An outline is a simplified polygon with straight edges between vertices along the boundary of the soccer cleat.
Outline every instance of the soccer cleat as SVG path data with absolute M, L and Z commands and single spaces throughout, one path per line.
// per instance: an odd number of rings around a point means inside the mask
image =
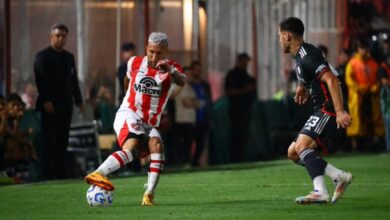
M 351 182 L 352 180 L 352 174 L 348 172 L 343 172 L 343 174 L 336 180 L 335 181 L 336 185 L 334 193 L 331 201 L 332 203 L 336 203 L 339 198 L 343 195 L 346 189 Z
M 95 185 L 100 187 L 106 190 L 110 191 L 114 191 L 115 189 L 113 185 L 108 179 L 108 178 L 97 172 L 94 172 L 89 174 L 85 177 L 85 181 L 89 184 Z
M 142 206 L 153 206 L 156 204 L 153 201 L 154 197 L 153 194 L 147 193 L 145 193 L 143 197 Z
M 298 204 L 306 205 L 307 204 L 319 204 L 328 203 L 329 201 L 329 195 L 327 194 L 322 194 L 316 191 L 312 191 L 311 193 L 305 196 L 302 196 L 295 199 L 295 202 Z

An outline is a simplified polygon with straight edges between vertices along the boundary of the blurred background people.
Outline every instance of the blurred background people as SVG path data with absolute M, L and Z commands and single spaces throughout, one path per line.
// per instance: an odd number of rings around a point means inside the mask
M 32 131 L 29 129 L 26 131 L 22 131 L 19 126 L 21 118 L 22 118 L 25 110 L 24 104 L 19 95 L 15 93 L 11 93 L 7 98 L 6 101 L 0 99 L 0 135 L 2 139 L 0 154 L 2 156 L 0 170 L 5 170 L 8 177 L 12 178 L 14 183 L 25 183 L 31 181 L 31 177 L 29 167 L 31 163 L 38 160 L 35 150 L 29 138 Z
M 191 166 L 195 167 L 200 165 L 200 160 L 205 148 L 209 135 L 212 118 L 212 112 L 213 110 L 211 96 L 211 92 L 209 83 L 202 78 L 202 67 L 200 61 L 193 61 L 190 66 L 190 78 L 189 82 L 195 94 L 198 103 L 199 103 L 195 111 L 196 111 L 195 129 L 194 136 L 194 147 L 193 153 L 191 159 Z
M 236 62 L 234 68 L 227 72 L 225 83 L 225 94 L 228 98 L 229 102 L 228 110 L 229 114 L 231 131 L 230 135 L 231 139 L 230 144 L 230 161 L 234 163 L 243 161 L 243 157 L 247 141 L 249 124 L 252 106 L 256 96 L 256 82 L 254 78 L 250 76 L 247 70 L 250 59 L 249 55 L 246 53 L 241 53 L 236 58 Z
M 381 109 L 385 127 L 386 149 L 387 152 L 390 152 L 390 39 L 386 39 L 383 43 L 383 52 L 384 50 L 382 62 L 381 61 L 378 74 L 378 78 L 382 86 L 381 89 L 381 95 L 380 93 L 381 101 Z
M 190 83 L 192 80 L 192 75 L 190 70 L 187 66 L 184 70 L 187 78 L 187 83 L 181 88 L 180 92 L 176 95 L 175 100 L 175 134 L 176 140 L 174 146 L 175 151 L 177 152 L 175 157 L 171 158 L 173 163 L 176 158 L 178 164 L 183 164 L 188 165 L 190 162 L 190 151 L 194 135 L 196 119 L 196 109 L 203 104 L 197 100 L 196 95 Z
M 134 56 L 135 50 L 136 49 L 134 44 L 131 42 L 126 42 L 122 44 L 121 49 L 121 63 L 117 71 L 117 76 L 119 83 L 119 105 L 121 104 L 124 96 L 127 89 L 124 88 L 124 79 L 126 75 L 127 67 L 127 63 L 132 56 Z
M 348 104 L 353 123 L 350 127 L 347 128 L 347 136 L 351 138 L 352 148 L 356 150 L 362 147 L 372 147 L 374 143 L 374 137 L 379 137 L 384 135 L 384 128 L 380 110 L 379 97 L 379 92 L 380 86 L 377 80 L 378 66 L 377 62 L 370 56 L 369 43 L 365 38 L 360 38 L 358 46 L 355 55 L 351 58 L 346 67 L 345 77 L 348 88 Z

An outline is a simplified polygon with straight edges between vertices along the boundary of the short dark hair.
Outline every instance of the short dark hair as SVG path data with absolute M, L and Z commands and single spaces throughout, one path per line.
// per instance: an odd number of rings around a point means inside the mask
M 52 31 L 56 29 L 62 30 L 66 32 L 67 33 L 68 33 L 68 29 L 67 26 L 61 23 L 57 23 L 53 25 L 51 29 Z
M 366 37 L 362 36 L 363 37 L 359 37 L 357 44 L 357 47 L 360 48 L 370 48 L 370 43 L 368 39 Z
M 23 102 L 20 96 L 16 93 L 10 93 L 7 97 L 6 101 L 9 102 L 17 101 L 21 103 Z
M 279 26 L 281 31 L 287 31 L 292 33 L 297 36 L 303 36 L 304 32 L 304 25 L 302 21 L 299 18 L 295 17 L 288 17 L 280 22 Z
M 201 65 L 201 62 L 197 60 L 195 60 L 191 62 L 190 67 L 191 68 L 192 68 L 197 65 Z
M 237 55 L 237 60 L 244 60 L 242 59 L 250 60 L 250 56 L 246 53 L 244 52 Z
M 135 50 L 135 46 L 134 43 L 130 42 L 126 42 L 124 43 L 123 43 L 121 47 L 121 51 L 131 51 Z

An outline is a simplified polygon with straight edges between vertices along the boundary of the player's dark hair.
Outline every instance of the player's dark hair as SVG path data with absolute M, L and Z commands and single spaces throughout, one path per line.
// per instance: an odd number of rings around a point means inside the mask
M 66 32 L 67 33 L 68 33 L 68 29 L 67 26 L 61 23 L 57 23 L 53 25 L 51 29 L 52 31 L 56 29 L 62 30 Z
M 321 44 L 320 43 L 317 47 L 326 55 L 328 54 L 328 49 L 325 45 Z
M 200 61 L 196 60 L 195 60 L 191 62 L 190 67 L 191 68 L 192 68 L 197 65 L 201 65 Z
M 281 31 L 287 31 L 292 33 L 297 36 L 303 36 L 304 32 L 304 25 L 302 21 L 299 18 L 295 17 L 288 17 L 280 22 L 279 26 Z
M 134 43 L 130 42 L 126 42 L 122 44 L 121 49 L 123 51 L 131 51 L 135 50 L 135 46 Z

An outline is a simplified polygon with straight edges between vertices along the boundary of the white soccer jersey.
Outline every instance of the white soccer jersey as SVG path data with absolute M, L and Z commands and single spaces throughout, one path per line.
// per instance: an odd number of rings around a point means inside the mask
M 156 69 L 148 66 L 147 60 L 147 56 L 142 57 L 140 56 L 134 56 L 128 61 L 127 70 L 127 76 L 130 80 L 128 89 L 120 107 L 119 111 L 131 111 L 137 115 L 142 122 L 156 128 L 159 125 L 161 116 L 169 97 L 173 91 L 174 85 L 172 77 L 169 73 L 161 73 Z M 174 66 L 180 74 L 184 74 L 181 66 L 173 61 L 168 61 L 169 64 Z

